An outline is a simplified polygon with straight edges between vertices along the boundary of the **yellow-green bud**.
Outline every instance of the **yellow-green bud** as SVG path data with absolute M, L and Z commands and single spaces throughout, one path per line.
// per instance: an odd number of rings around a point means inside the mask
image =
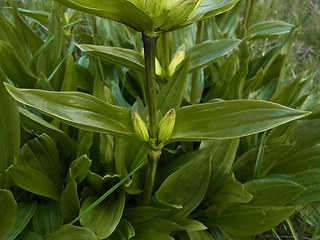
M 139 137 L 141 140 L 145 141 L 149 141 L 149 137 L 148 128 L 145 122 L 144 122 L 136 111 L 132 111 L 133 128 L 135 132 Z
M 176 113 L 174 109 L 173 108 L 169 110 L 164 117 L 160 120 L 158 128 L 158 141 L 159 143 L 167 141 L 171 136 L 174 128 L 175 123 Z
M 173 75 L 176 68 L 181 62 L 185 57 L 186 53 L 185 51 L 179 51 L 174 57 L 171 62 L 169 66 L 169 75 L 171 76 Z

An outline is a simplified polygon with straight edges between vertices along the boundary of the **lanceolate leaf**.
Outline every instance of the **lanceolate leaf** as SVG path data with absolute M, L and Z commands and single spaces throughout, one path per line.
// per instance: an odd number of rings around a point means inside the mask
M 36 194 L 43 196 L 48 197 L 54 200 L 59 201 L 60 197 L 60 191 L 58 183 L 54 183 L 50 178 L 43 173 L 30 167 L 23 166 L 19 165 L 12 165 L 6 172 L 14 183 L 21 188 Z
M 56 0 L 59 2 L 69 7 L 98 16 L 117 21 L 121 22 L 134 28 L 141 31 L 143 27 L 151 28 L 153 23 L 151 19 L 145 12 L 141 10 L 128 0 L 103 0 L 105 1 L 97 0 L 92 0 L 88 1 L 84 0 Z
M 233 101 L 226 101 L 202 104 L 183 107 L 177 110 L 176 123 L 174 131 L 170 142 L 183 140 L 187 141 L 191 141 L 211 139 L 225 139 L 239 137 L 261 132 L 280 125 L 305 116 L 310 113 L 296 110 L 281 105 L 265 101 L 255 100 L 235 100 Z
M 212 227 L 212 226 L 219 227 L 226 231 L 231 233 L 237 236 L 248 236 L 258 234 L 268 230 L 274 227 L 286 219 L 295 212 L 296 207 L 257 207 L 242 205 L 236 205 L 225 210 L 218 216 L 209 217 L 203 221 L 206 225 Z
M 8 84 L 6 86 L 8 91 L 14 98 L 20 102 L 31 106 L 50 116 L 57 118 L 66 123 L 79 128 L 90 131 L 102 132 L 111 134 L 122 137 L 131 137 L 135 136 L 131 119 L 131 111 L 128 109 L 115 106 L 102 101 L 97 98 L 90 95 L 78 92 L 53 92 L 40 90 L 20 89 L 15 88 Z
M 218 59 L 218 58 L 227 54 L 228 53 L 240 44 L 240 40 L 224 39 L 225 40 L 208 41 L 194 46 L 189 49 L 188 49 L 186 53 L 190 55 L 190 63 L 189 72 L 191 72 L 195 70 L 203 67 L 213 62 Z
M 117 64 L 121 66 L 127 67 L 133 70 L 136 70 L 142 72 L 143 74 L 145 70 L 144 63 L 144 59 L 142 55 L 142 54 L 137 51 L 129 49 L 114 47 L 105 46 L 91 45 L 78 45 L 79 48 L 83 51 L 92 55 L 100 58 L 109 62 Z
M 14 226 L 15 225 L 17 209 L 17 204 L 14 198 L 12 193 L 8 190 L 0 189 L 0 215 L 2 219 L 1 218 L 0 225 L 0 239 L 6 239 L 6 238 Z
M 18 156 L 20 145 L 20 129 L 19 114 L 18 110 L 17 103 L 7 92 L 3 84 L 6 80 L 6 78 L 0 67 L 0 130 L 0 153 L 1 151 L 0 160 L 0 174 L 3 174 L 5 170 L 12 164 L 14 159 Z M 0 185 L 3 185 L 2 181 L 0 181 Z
M 266 22 L 262 22 L 252 25 L 249 29 L 246 38 L 251 39 L 255 39 L 267 37 L 284 34 L 290 32 L 294 26 L 294 25 L 281 21 L 264 21 Z

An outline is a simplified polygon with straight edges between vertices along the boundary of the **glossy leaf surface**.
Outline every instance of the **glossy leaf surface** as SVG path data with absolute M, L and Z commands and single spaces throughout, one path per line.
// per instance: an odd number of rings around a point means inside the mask
M 296 110 L 277 104 L 269 102 L 257 100 L 236 100 L 232 101 L 226 101 L 194 105 L 181 108 L 177 110 L 176 124 L 170 142 L 183 140 L 188 141 L 212 139 L 223 139 L 239 137 L 261 132 L 307 115 L 309 113 Z
M 131 111 L 128 109 L 115 106 L 102 101 L 90 95 L 78 92 L 54 92 L 39 90 L 18 89 L 6 84 L 6 86 L 9 92 L 14 98 L 22 103 L 29 105 L 45 113 L 50 116 L 55 117 L 73 126 L 83 129 L 91 131 L 103 132 L 120 136 L 126 137 L 130 136 L 131 137 L 135 136 L 133 129 L 131 118 Z
M 112 63 L 117 64 L 120 66 L 127 67 L 130 69 L 139 71 L 140 72 L 144 73 L 145 69 L 144 64 L 144 58 L 141 53 L 137 51 L 129 49 L 113 47 L 106 46 L 90 45 L 78 45 L 79 48 L 83 51 L 97 57 Z

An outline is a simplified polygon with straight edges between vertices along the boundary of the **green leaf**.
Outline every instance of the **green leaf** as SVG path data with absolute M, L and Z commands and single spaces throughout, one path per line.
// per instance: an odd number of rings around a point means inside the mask
M 308 115 L 309 113 L 292 109 L 281 105 L 269 102 L 257 100 L 235 100 L 231 101 L 226 101 L 194 105 L 181 108 L 177 110 L 175 127 L 170 142 L 177 141 L 191 141 L 215 139 L 225 139 L 239 137 L 261 132 L 280 125 Z
M 19 165 L 13 165 L 7 169 L 6 172 L 12 181 L 18 186 L 26 190 L 36 194 L 50 198 L 54 200 L 59 201 L 60 197 L 60 188 L 59 184 L 52 181 L 48 176 L 41 172 L 30 167 Z
M 19 8 L 18 10 L 19 12 L 20 13 L 24 15 L 34 19 L 34 20 L 38 21 L 43 24 L 48 24 L 49 13 L 45 11 L 33 10 Z
M 0 30 L 1 33 L 0 38 L 1 46 L 4 42 L 8 44 L 8 46 L 14 46 L 14 49 L 12 49 L 12 52 L 14 52 L 15 56 L 19 55 L 18 60 L 22 63 L 26 64 L 30 59 L 30 53 L 29 48 L 26 42 L 24 37 L 23 32 L 19 31 L 9 18 L 4 15 L 3 11 L 1 11 L 0 14 L 0 23 L 1 21 Z M 1 59 L 1 61 L 5 62 L 4 60 L 11 62 L 9 59 Z
M 168 213 L 169 209 L 165 209 L 153 207 L 136 207 L 132 208 L 125 208 L 124 213 L 124 217 L 129 220 L 132 224 L 136 224 L 148 221 L 153 218 L 156 217 L 160 217 L 165 215 Z
M 188 218 L 181 220 L 177 222 L 178 224 L 186 230 L 191 231 L 196 231 L 205 230 L 208 228 L 200 222 L 196 220 L 190 219 L 186 219 Z
M 65 188 L 62 192 L 60 200 L 60 207 L 63 218 L 65 222 L 70 222 L 78 216 L 80 211 L 80 202 L 77 190 L 77 183 L 74 179 L 71 173 L 72 171 L 73 170 L 69 169 L 69 173 L 67 178 L 68 182 Z
M 25 231 L 27 232 L 24 232 L 20 235 L 19 236 L 17 239 L 22 240 L 43 240 L 43 238 L 38 234 L 34 232 L 29 231 Z
M 118 1 L 110 0 L 103 0 L 105 1 L 95 0 L 88 1 L 82 0 L 57 0 L 58 2 L 74 9 L 88 13 L 105 18 L 117 21 L 125 24 L 137 30 L 141 31 L 146 28 L 148 29 L 152 29 L 153 22 L 149 16 L 143 11 L 132 3 L 131 1 L 125 0 L 116 0 Z
M 0 42 L 0 66 L 13 83 L 20 87 L 26 87 L 33 88 L 37 80 L 36 77 L 20 58 L 17 55 L 14 51 L 12 46 L 5 42 L 1 41 Z
M 52 233 L 46 236 L 46 240 L 76 240 L 96 240 L 98 239 L 94 232 L 86 228 L 70 225 L 64 225 L 55 232 Z
M 305 191 L 297 198 L 291 202 L 289 203 L 292 205 L 298 205 L 296 204 L 302 205 L 306 204 L 320 200 L 320 170 L 318 169 L 309 169 L 311 170 L 303 171 L 294 174 L 288 175 L 283 174 L 279 175 L 271 175 L 268 177 L 273 178 L 282 178 L 282 179 L 295 182 L 305 187 L 306 187 L 306 191 Z
M 63 164 L 60 160 L 59 153 L 57 148 L 53 140 L 46 134 L 42 134 L 42 135 L 38 137 L 31 140 L 21 148 L 19 155 L 18 162 L 17 160 L 18 165 L 30 167 L 34 170 L 38 171 L 50 178 L 53 182 L 58 183 L 62 182 L 62 178 L 64 174 L 64 168 Z
M 0 224 L 0 239 L 6 239 L 6 238 L 14 227 L 16 220 L 17 208 L 17 204 L 12 193 L 8 190 L 0 189 L 0 213 L 1 217 Z
M 237 47 L 240 43 L 240 40 L 224 39 L 225 40 L 208 41 L 198 44 L 190 48 L 185 52 L 189 55 L 190 55 L 190 63 L 189 72 L 191 72 L 197 69 L 199 69 L 213 62 L 218 59 L 218 58 L 227 54 L 232 50 Z
M 156 240 L 174 240 L 174 238 L 166 234 L 164 234 L 157 232 L 153 230 L 143 230 L 145 229 L 137 231 L 135 237 L 131 238 L 134 240 L 151 240 L 149 239 Z
M 20 119 L 24 127 L 31 130 L 35 131 L 40 134 L 45 133 L 54 138 L 60 143 L 61 143 L 62 147 L 65 147 L 69 149 L 74 153 L 75 153 L 77 149 L 77 145 L 75 141 L 65 133 L 61 130 L 53 125 L 47 122 L 43 119 L 32 113 L 20 107 L 19 106 Z
M 247 191 L 246 190 L 242 184 L 236 180 L 233 173 L 228 175 L 228 177 L 224 182 L 219 190 L 212 195 L 210 196 L 210 200 L 217 204 L 220 211 L 230 204 L 239 203 L 247 203 L 252 199 L 252 195 Z
M 167 220 L 168 219 L 158 218 L 154 218 L 150 220 L 148 220 L 148 221 L 138 225 L 136 228 L 138 232 L 138 229 L 144 229 L 153 230 L 160 233 L 168 235 L 170 235 L 174 232 L 177 231 L 181 231 L 185 230 L 185 229 L 175 222 Z
M 134 50 L 122 48 L 105 46 L 93 45 L 77 45 L 80 49 L 82 51 L 90 54 L 112 63 L 134 70 L 144 73 L 145 71 L 144 62 L 144 58 L 140 52 Z
M 189 68 L 190 57 L 187 57 L 179 64 L 173 75 L 163 89 L 161 89 L 161 90 L 157 96 L 157 100 L 159 104 L 158 108 L 159 108 L 162 114 L 165 115 L 171 108 L 178 109 L 180 106 L 184 94 L 187 81 L 187 77 Z
M 90 131 L 103 132 L 122 137 L 134 137 L 136 135 L 133 129 L 132 122 L 131 111 L 128 109 L 115 106 L 102 101 L 97 98 L 90 95 L 78 92 L 53 92 L 41 90 L 19 89 L 13 87 L 7 84 L 6 87 L 9 92 L 14 98 L 20 102 L 31 106 L 45 113 L 50 116 L 55 117 L 66 123 L 79 128 Z
M 253 148 L 238 157 L 237 161 L 233 164 L 232 170 L 240 181 L 246 181 L 251 180 L 254 174 L 255 165 L 258 157 L 259 147 L 257 148 Z M 266 144 L 268 145 L 264 145 L 264 151 L 263 160 L 260 166 L 260 177 L 265 176 L 277 163 L 281 161 L 282 157 L 290 150 L 293 148 L 293 145 L 287 144 L 270 144 L 272 145 Z
M 155 194 L 155 198 L 162 203 L 173 207 L 178 209 L 172 210 L 172 215 L 171 220 L 184 218 L 191 212 L 200 204 L 203 199 L 207 189 L 211 173 L 211 160 L 209 155 L 205 152 L 200 155 L 196 161 L 189 165 L 183 167 L 178 170 L 165 179 Z
M 249 204 L 255 206 L 277 207 L 281 207 L 285 205 L 295 199 L 303 193 L 307 189 L 301 185 L 294 182 L 281 179 L 256 179 L 245 183 L 244 186 L 247 191 L 253 195 L 253 199 L 251 200 Z
M 20 128 L 19 115 L 18 111 L 17 102 L 9 95 L 4 87 L 3 82 L 6 82 L 6 78 L 0 67 L 0 117 L 1 115 L 0 122 L 0 153 L 1 151 L 0 160 L 0 188 L 4 184 L 3 179 L 4 175 L 4 171 L 12 164 L 14 159 L 18 156 L 20 145 Z
M 260 22 L 251 26 L 248 31 L 247 35 L 244 39 L 251 39 L 249 40 L 264 38 L 288 33 L 293 29 L 294 25 L 281 21 L 266 21 L 264 22 Z
M 92 163 L 92 161 L 86 156 L 88 155 L 82 155 L 71 163 L 70 166 L 72 178 L 75 180 L 77 184 L 80 184 L 84 179 L 86 177 Z
M 117 197 L 109 198 L 105 200 L 98 205 L 85 215 L 80 217 L 80 221 L 81 225 L 95 232 L 100 240 L 109 237 L 115 230 L 120 221 L 124 207 L 125 201 L 125 193 L 121 190 L 117 195 Z M 81 207 L 80 212 L 82 212 L 92 205 L 97 199 L 96 197 L 90 197 L 85 199 Z
M 261 233 L 270 229 L 276 226 L 292 215 L 297 207 L 261 207 L 241 205 L 236 205 L 225 210 L 218 216 L 213 216 L 203 220 L 203 221 L 207 226 L 214 227 L 212 226 L 218 227 L 225 231 L 229 232 L 237 236 L 246 236 L 255 235 Z
M 6 240 L 14 240 L 25 228 L 34 214 L 37 207 L 37 203 L 35 202 L 21 202 L 18 204 L 17 219 L 14 227 L 10 233 L 9 236 L 7 236 Z
M 191 240 L 214 240 L 213 236 L 208 232 L 206 231 L 189 231 L 188 229 L 187 233 L 190 239 Z
M 48 203 L 39 203 L 32 219 L 32 224 L 34 231 L 38 233 L 43 236 L 56 231 L 62 226 L 63 222 L 63 220 L 61 214 L 59 203 L 51 201 Z M 47 220 L 50 219 L 50 221 Z
M 132 140 L 127 139 L 123 139 L 117 138 L 115 144 L 115 164 L 117 172 L 121 177 L 122 179 L 126 176 L 142 162 L 147 162 L 147 150 L 140 142 Z M 137 194 L 142 192 L 144 182 L 144 178 L 141 174 L 141 172 L 137 172 L 132 178 L 125 182 L 125 191 L 130 194 Z
M 212 169 L 211 170 L 211 177 L 209 183 L 208 189 L 206 195 L 209 196 L 221 187 L 221 186 L 228 177 L 235 159 L 239 143 L 239 138 L 228 140 L 217 140 L 207 143 L 205 147 L 210 148 L 211 153 L 213 156 L 211 164 Z
M 113 233 L 108 239 L 113 240 L 126 240 L 130 239 L 135 236 L 135 231 L 131 224 L 126 220 L 122 218 L 119 224 L 116 229 Z
M 190 22 L 194 21 L 203 20 L 211 17 L 225 12 L 232 8 L 239 0 L 218 0 L 220 1 L 212 0 L 203 0 L 199 7 L 196 10 L 191 17 Z
M 293 149 L 287 154 L 283 156 L 277 161 L 275 166 L 270 170 L 270 173 L 277 174 L 293 174 L 298 172 L 307 170 L 320 168 L 320 163 L 319 159 L 320 153 L 320 147 L 318 146 L 314 146 L 314 147 L 302 149 L 300 150 Z

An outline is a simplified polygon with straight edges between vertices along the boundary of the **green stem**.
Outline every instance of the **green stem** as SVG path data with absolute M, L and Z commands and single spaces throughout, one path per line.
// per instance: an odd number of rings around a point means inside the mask
M 157 139 L 157 118 L 156 120 L 157 112 L 157 101 L 156 94 L 157 96 L 156 83 L 155 63 L 156 47 L 156 43 L 157 39 L 155 38 L 151 38 L 145 35 L 143 35 L 144 50 L 145 58 L 146 80 L 146 91 L 148 111 L 149 123 L 149 130 L 150 138 L 155 139 Z
M 145 180 L 144 195 L 143 193 L 142 205 L 146 206 L 149 205 L 151 198 L 153 190 L 154 183 L 155 181 L 157 165 L 159 160 L 160 154 L 159 154 L 154 153 L 149 155 L 147 170 L 147 174 Z
M 146 91 L 148 111 L 149 123 L 149 134 L 151 139 L 157 142 L 157 133 L 158 129 L 157 122 L 157 101 L 156 79 L 155 66 L 156 46 L 157 38 L 152 38 L 143 34 L 144 51 L 145 57 L 146 81 Z M 152 195 L 155 178 L 156 174 L 156 170 L 158 162 L 160 155 L 159 153 L 151 152 L 149 155 L 148 163 L 148 167 L 146 176 L 142 202 L 143 205 L 148 205 L 150 201 Z
M 192 84 L 191 89 L 190 100 L 191 104 L 196 104 L 197 102 L 198 92 L 199 76 L 199 70 L 195 70 L 192 74 Z M 204 25 L 204 21 L 199 21 L 197 27 L 196 44 L 202 43 L 203 39 Z

